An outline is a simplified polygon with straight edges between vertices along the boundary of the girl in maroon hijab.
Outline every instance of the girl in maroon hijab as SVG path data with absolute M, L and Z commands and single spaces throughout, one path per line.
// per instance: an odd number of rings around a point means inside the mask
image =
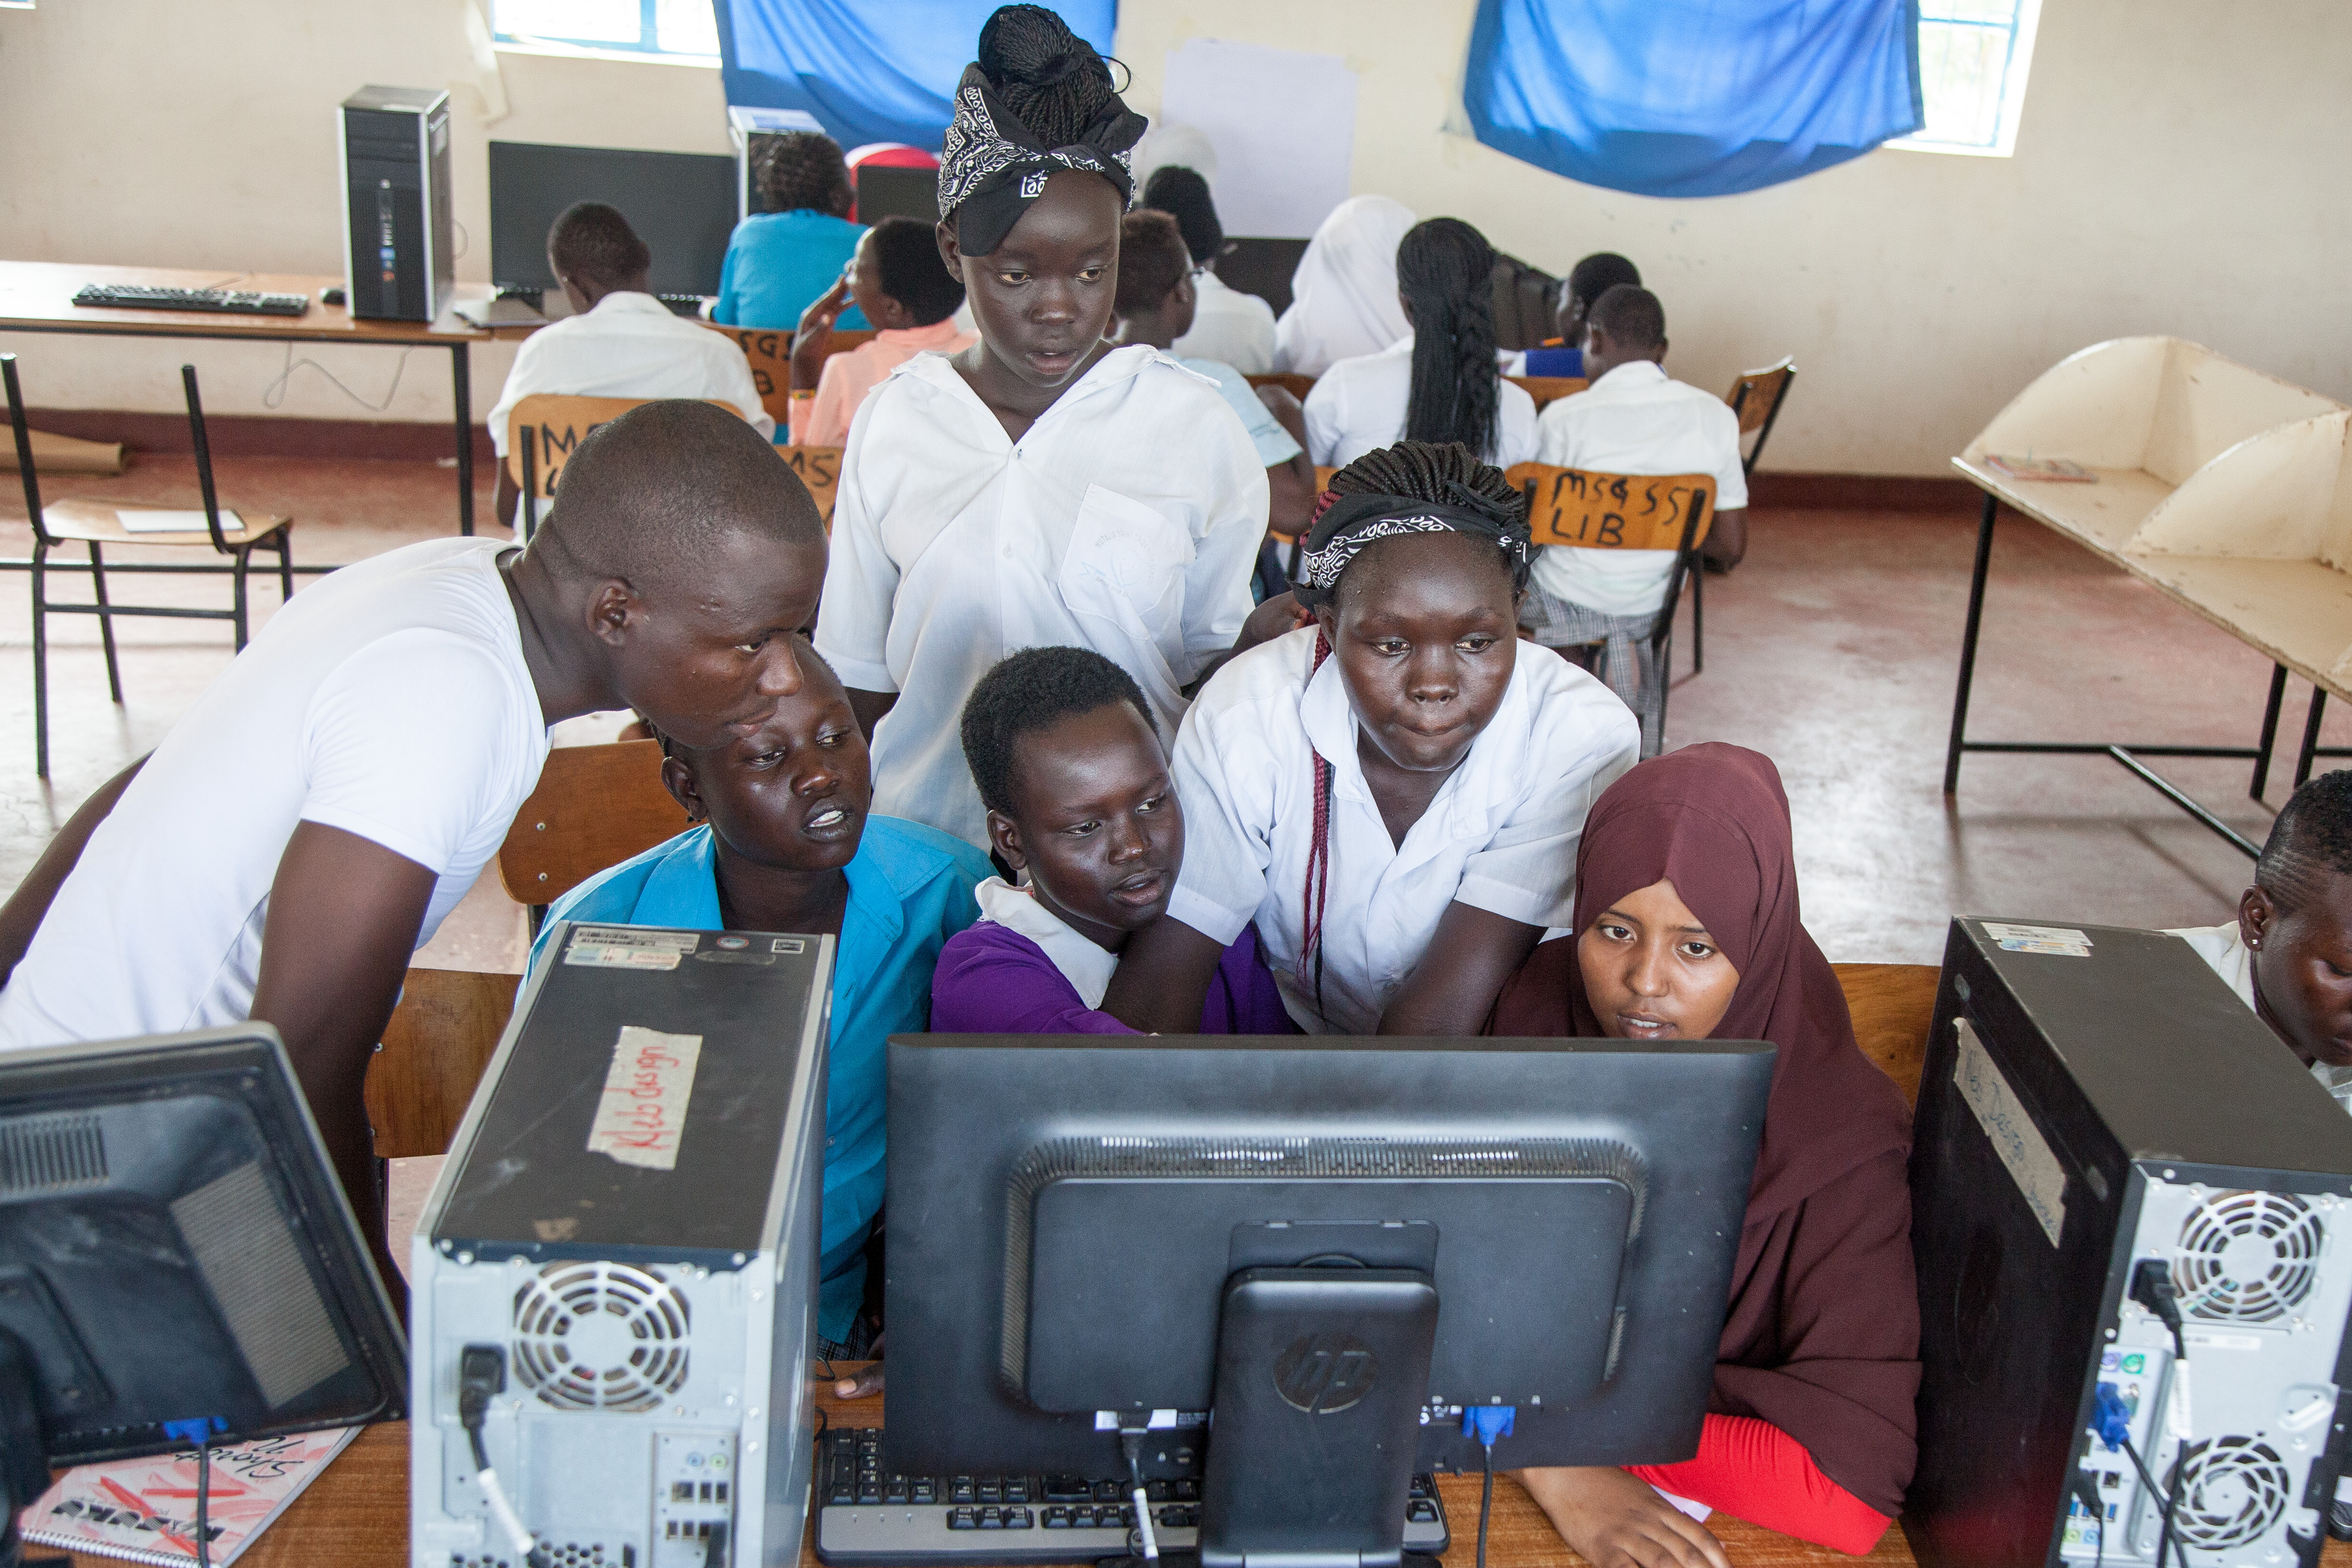
M 1866 1553 L 1898 1510 L 1914 1467 L 1918 1321 L 1906 1174 L 1910 1118 L 1897 1088 L 1860 1053 L 1837 978 L 1801 923 L 1787 798 L 1769 759 L 1739 747 L 1705 743 L 1640 763 L 1601 795 L 1590 816 L 1579 852 L 1574 936 L 1543 943 L 1498 1001 L 1492 1033 L 1505 1037 L 1767 1039 L 1780 1047 L 1704 1432 L 1696 1458 L 1671 1466 L 1527 1470 L 1518 1477 L 1569 1542 L 1597 1568 L 1728 1568 L 1713 1534 L 1658 1495 L 1659 1490 L 1849 1553 Z

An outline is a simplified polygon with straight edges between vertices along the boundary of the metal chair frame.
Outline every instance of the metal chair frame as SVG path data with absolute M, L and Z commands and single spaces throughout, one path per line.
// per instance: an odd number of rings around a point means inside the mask
M 1798 372 L 1792 359 L 1760 372 L 1741 373 L 1728 402 L 1736 417 L 1742 414 L 1749 389 L 1748 376 L 1783 368 L 1788 372 L 1780 381 L 1779 391 L 1758 428 L 1758 438 L 1752 450 L 1741 458 L 1744 478 L 1752 475 Z M 1703 672 L 1704 568 L 1694 574 L 1692 583 L 1694 675 Z
M 50 533 L 47 526 L 15 354 L 0 354 L 0 380 L 4 380 L 28 520 L 34 535 L 30 570 L 37 744 L 37 776 L 47 778 L 49 773 L 47 617 L 51 614 L 88 615 L 99 617 L 111 700 L 120 706 L 123 700 L 112 620 L 117 617 L 225 620 L 233 623 L 236 649 L 241 651 L 249 639 L 248 578 L 252 552 L 266 546 L 277 553 L 282 601 L 292 595 L 291 519 L 239 544 L 229 542 L 223 529 L 196 372 L 193 365 L 182 366 L 182 377 L 206 526 L 215 552 L 231 559 L 233 607 L 219 609 L 115 604 L 110 597 L 101 545 L 87 539 L 93 599 L 90 603 L 55 603 L 47 597 L 48 555 L 53 549 L 78 542 Z M 115 569 L 141 571 L 137 565 Z

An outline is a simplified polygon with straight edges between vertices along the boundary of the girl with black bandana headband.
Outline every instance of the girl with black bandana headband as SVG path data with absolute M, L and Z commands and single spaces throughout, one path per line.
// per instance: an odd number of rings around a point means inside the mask
M 1128 153 L 1145 126 L 1118 99 L 1108 64 L 1049 10 L 1012 5 L 992 15 L 958 90 L 940 175 L 941 257 L 964 286 L 982 341 L 952 357 L 926 353 L 903 365 L 862 405 L 845 449 L 817 647 L 842 676 L 872 741 L 876 811 L 913 818 L 985 847 L 985 815 L 959 745 L 958 717 L 977 680 L 1008 653 L 1028 646 L 1084 646 L 1107 656 L 1136 679 L 1164 733 L 1173 731 L 1187 703 L 1182 690 L 1234 646 L 1252 610 L 1251 578 L 1267 512 L 1267 480 L 1245 432 L 1213 384 L 1151 347 L 1105 344 L 1116 290 L 1121 216 L 1133 193 Z
M 1529 542 L 1522 500 L 1501 472 L 1459 446 L 1406 442 L 1366 455 L 1336 475 L 1307 542 L 1299 597 L 1313 623 L 1235 658 L 1205 686 L 1179 734 L 1171 763 L 1188 827 L 1184 862 L 1165 918 L 1132 939 L 1102 1006 L 1134 1027 L 1166 1033 L 1189 1030 L 1222 949 L 1252 921 L 1291 1016 L 1308 1033 L 1477 1034 L 1503 985 L 1549 928 L 1566 925 L 1572 911 L 1574 852 L 1591 801 L 1636 760 L 1639 732 L 1631 712 L 1601 684 L 1543 649 L 1520 650 L 1515 628 Z

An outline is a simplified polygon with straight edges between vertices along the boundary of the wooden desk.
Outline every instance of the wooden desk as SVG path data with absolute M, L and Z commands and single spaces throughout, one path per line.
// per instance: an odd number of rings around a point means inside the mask
M 451 358 L 460 532 L 474 532 L 469 346 L 496 334 L 467 326 L 443 328 L 424 323 L 355 320 L 345 306 L 323 306 L 317 298 L 321 288 L 343 286 L 341 278 L 0 260 L 0 331 L 288 342 L 341 343 L 447 349 Z M 71 297 L 91 282 L 188 289 L 216 288 L 302 294 L 312 302 L 302 317 L 247 316 L 193 311 L 143 310 L 75 306 Z M 488 299 L 488 285 L 459 284 L 455 295 L 459 300 Z
M 2316 745 L 2326 695 L 2352 697 L 2352 586 L 2334 519 L 2352 492 L 2340 475 L 2352 409 L 2176 339 L 2143 337 L 2102 343 L 2071 356 L 2031 384 L 1951 463 L 1984 493 L 1943 786 L 1956 795 L 1960 758 L 1967 752 L 2104 755 L 2118 763 L 2251 858 L 2260 848 L 2141 761 L 2143 757 L 2228 757 L 2252 761 L 2250 797 L 2263 798 L 2287 676 L 2291 670 L 2315 688 L 2294 782 L 2304 783 L 2316 756 L 2352 753 Z M 2123 570 L 2273 660 L 2273 674 L 2257 744 L 2252 748 L 2095 742 L 1969 741 L 1966 728 L 1995 521 L 2004 505 Z M 2093 483 L 2020 480 L 1991 466 L 1993 455 L 2072 459 L 2095 476 Z
M 389 1422 L 365 1431 L 239 1561 L 251 1568 L 407 1568 L 407 1426 Z M 1717 1514 L 1707 1521 L 1738 1568 L 1822 1568 L 1858 1563 L 1906 1568 L 1916 1562 L 1899 1525 L 1890 1528 L 1869 1556 L 1855 1559 Z M 1514 1481 L 1498 1477 L 1489 1534 L 1489 1568 L 1558 1568 L 1584 1561 L 1567 1550 L 1536 1505 Z M 1480 1480 L 1473 1475 L 1439 1479 L 1453 1539 L 1444 1561 L 1448 1568 L 1471 1568 L 1475 1562 Z M 882 1422 L 882 1398 L 846 1403 L 835 1399 L 829 1384 L 821 1384 L 819 1402 L 835 1426 L 875 1426 Z M 2352 1568 L 2352 1545 L 2330 1541 L 2322 1554 L 2323 1568 Z M 79 1568 L 119 1568 L 120 1560 L 79 1553 L 71 1559 Z M 809 1541 L 805 1535 L 801 1568 L 820 1568 Z

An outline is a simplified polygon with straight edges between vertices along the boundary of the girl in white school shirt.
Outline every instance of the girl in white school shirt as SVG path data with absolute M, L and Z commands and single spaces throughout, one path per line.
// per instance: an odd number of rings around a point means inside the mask
M 841 676 L 872 742 L 876 812 L 912 818 L 985 846 L 985 814 L 961 751 L 958 717 L 978 679 L 1012 650 L 1036 646 L 1092 647 L 1132 675 L 1164 728 L 1172 731 L 1186 706 L 1181 689 L 1234 645 L 1253 608 L 1249 584 L 1267 513 L 1267 479 L 1246 433 L 1213 384 L 1150 347 L 1103 345 L 1115 296 L 1120 219 L 1132 190 L 1127 153 L 1145 125 L 1119 101 L 1104 62 L 1049 11 L 1014 5 L 992 16 L 960 87 L 940 173 L 940 250 L 966 288 L 982 342 L 953 357 L 923 355 L 899 367 L 860 407 L 846 447 L 816 646 Z
M 1102 1005 L 1132 1026 L 1170 1033 L 1192 1028 L 1222 949 L 1252 921 L 1292 1017 L 1309 1033 L 1477 1034 L 1503 985 L 1549 928 L 1571 920 L 1575 849 L 1591 801 L 1636 761 L 1639 731 L 1632 713 L 1601 683 L 1546 650 L 1521 647 L 1514 634 L 1529 536 L 1517 488 L 1460 446 L 1405 442 L 1368 455 L 1338 474 L 1309 539 L 1299 594 L 1316 622 L 1235 658 L 1209 681 L 1182 724 L 1171 763 L 1188 827 L 1183 866 L 1166 918 L 1133 938 Z

